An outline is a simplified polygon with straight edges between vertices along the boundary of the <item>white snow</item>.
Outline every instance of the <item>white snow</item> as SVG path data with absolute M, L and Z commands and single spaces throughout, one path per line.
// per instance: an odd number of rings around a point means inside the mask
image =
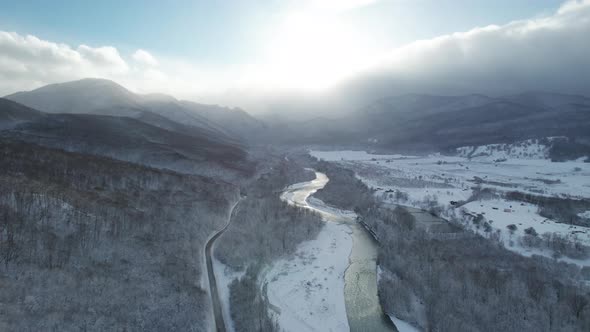
M 344 151 L 312 151 L 312 153 L 317 153 L 317 155 L 313 154 L 312 155 L 325 160 L 328 161 L 354 160 L 358 161 L 363 160 L 381 159 L 392 158 L 400 158 L 405 156 L 399 155 L 380 155 L 370 154 L 365 151 L 342 150 Z
M 523 141 L 509 144 L 493 144 L 477 146 L 468 146 L 456 148 L 458 156 L 466 158 L 470 157 L 481 161 L 485 160 L 492 161 L 500 159 L 547 159 L 549 155 L 549 146 L 542 143 L 537 139 L 531 139 Z M 557 138 L 548 138 L 546 142 L 550 142 Z
M 468 189 L 475 185 L 473 181 L 475 176 L 487 181 L 495 182 L 481 185 L 485 187 L 491 187 L 500 191 L 509 191 L 516 190 L 537 195 L 554 196 L 577 198 L 590 198 L 590 163 L 586 163 L 577 161 L 555 162 L 545 159 L 509 159 L 504 162 L 472 159 L 454 156 L 433 155 L 422 157 L 391 155 L 362 155 L 356 152 L 352 154 L 348 151 L 342 151 L 343 159 L 338 157 L 339 151 L 311 151 L 312 156 L 329 161 L 340 161 L 353 167 L 360 179 L 367 181 L 376 187 L 387 187 L 389 182 L 391 188 L 399 187 L 424 190 L 441 189 L 435 187 L 447 187 L 447 189 Z M 402 185 L 391 183 L 403 178 L 407 182 Z M 359 159 L 352 159 L 359 155 Z
M 397 328 L 398 332 L 420 332 L 421 330 L 408 323 L 404 321 L 399 319 L 392 315 L 389 315 L 389 317 Z
M 540 216 L 537 212 L 537 206 L 532 204 L 509 201 L 501 199 L 493 199 L 495 200 L 478 201 L 470 202 L 462 207 L 474 213 L 483 213 L 487 221 L 493 220 L 492 227 L 503 231 L 505 237 L 509 237 L 509 233 L 506 227 L 511 224 L 515 224 L 518 228 L 513 234 L 523 236 L 525 228 L 532 227 L 536 230 L 538 234 L 549 233 L 558 233 L 573 236 L 577 236 L 579 241 L 584 244 L 590 245 L 590 232 L 586 233 L 571 233 L 575 230 L 586 230 L 586 227 L 577 226 L 561 223 L 557 223 L 552 220 Z M 510 212 L 505 212 L 505 210 L 510 210 Z
M 573 199 L 590 198 L 590 164 L 581 161 L 553 162 L 544 158 L 544 147 L 534 140 L 518 145 L 493 145 L 475 148 L 480 152 L 492 152 L 475 157 L 465 148 L 460 149 L 463 156 L 446 156 L 439 154 L 421 157 L 412 156 L 363 154 L 356 151 L 310 151 L 310 154 L 320 159 L 336 161 L 354 170 L 358 178 L 376 190 L 376 195 L 390 202 L 420 208 L 424 207 L 424 199 L 429 198 L 436 201 L 447 210 L 459 213 L 458 209 L 452 209 L 449 202 L 467 200 L 472 194 L 472 188 L 476 186 L 475 177 L 481 179 L 481 188 L 491 188 L 500 193 L 516 191 L 543 196 L 565 197 Z M 552 255 L 548 252 L 541 252 L 520 247 L 518 237 L 524 235 L 524 228 L 533 227 L 539 235 L 548 232 L 576 240 L 583 244 L 590 245 L 590 228 L 562 224 L 543 218 L 537 213 L 538 206 L 496 199 L 472 202 L 463 207 L 474 213 L 485 213 L 486 220 L 493 219 L 492 228 L 501 231 L 503 241 L 508 249 L 527 255 L 537 254 Z M 581 265 L 590 265 L 590 260 L 561 259 Z M 408 196 L 407 200 L 397 201 L 394 194 L 398 190 Z M 513 223 L 519 228 L 512 237 L 506 226 Z M 590 212 L 584 212 L 580 216 L 590 216 Z M 512 212 L 503 212 L 510 208 Z M 503 162 L 495 162 L 500 158 Z
M 279 309 L 271 311 L 276 315 L 279 325 L 286 331 L 349 331 L 345 307 L 344 290 L 344 274 L 349 264 L 349 257 L 352 247 L 352 240 L 349 227 L 344 224 L 327 222 L 316 239 L 302 243 L 293 258 L 278 260 L 266 273 L 263 278 L 263 284 L 267 284 L 267 296 L 272 308 Z
M 590 230 L 585 227 L 570 225 L 556 222 L 541 216 L 537 213 L 537 206 L 532 204 L 509 201 L 501 199 L 476 201 L 467 204 L 462 207 L 475 214 L 483 214 L 488 223 L 491 219 L 491 225 L 494 230 L 499 230 L 502 235 L 502 240 L 506 248 L 510 250 L 526 256 L 530 256 L 536 254 L 551 257 L 551 253 L 537 249 L 533 249 L 521 246 L 517 240 L 519 236 L 524 236 L 526 228 L 533 227 L 539 235 L 546 233 L 555 233 L 560 234 L 585 245 L 590 245 Z M 561 260 L 577 264 L 583 266 L 590 266 L 590 260 L 577 260 L 564 257 Z M 512 236 L 507 227 L 511 224 L 517 225 L 517 229 Z
M 398 331 L 399 332 L 420 332 L 422 331 L 418 328 L 410 324 L 405 321 L 398 318 L 393 315 L 389 314 L 387 314 L 387 315 L 394 324 Z M 377 280 L 378 284 L 380 282 L 383 271 L 379 265 L 377 267 Z
M 322 212 L 325 217 L 327 213 L 331 219 L 340 220 L 353 220 L 357 218 L 356 213 L 352 211 L 339 209 L 325 204 L 323 201 L 314 197 L 309 197 L 307 200 L 308 205 L 316 211 Z
M 590 210 L 588 211 L 586 211 L 582 213 L 579 213 L 578 216 L 585 219 L 589 219 L 590 221 Z

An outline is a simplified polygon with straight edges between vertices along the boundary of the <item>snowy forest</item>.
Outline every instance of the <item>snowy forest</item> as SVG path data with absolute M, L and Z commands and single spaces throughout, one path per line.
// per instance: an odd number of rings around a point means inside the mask
M 248 194 L 239 204 L 228 229 L 223 235 L 215 251 L 216 257 L 224 264 L 236 271 L 246 271 L 240 279 L 234 280 L 230 286 L 230 301 L 231 315 L 237 331 L 270 331 L 280 329 L 269 314 L 266 301 L 259 282 L 259 274 L 264 266 L 281 257 L 294 252 L 300 242 L 314 238 L 322 226 L 321 217 L 316 213 L 281 201 L 278 194 L 286 185 L 313 179 L 313 172 L 305 171 L 298 163 L 287 163 L 283 159 L 269 171 L 265 173 L 243 190 Z
M 498 243 L 458 227 L 453 228 L 454 236 L 434 236 L 420 227 L 411 213 L 400 207 L 393 209 L 383 206 L 372 194 L 372 190 L 353 177 L 351 171 L 329 163 L 319 163 L 317 167 L 330 176 L 330 182 L 316 194 L 327 203 L 344 208 L 354 207 L 361 221 L 368 225 L 379 238 L 379 265 L 382 269 L 379 285 L 379 295 L 383 310 L 429 331 L 584 331 L 590 329 L 590 288 L 582 281 L 590 276 L 590 269 L 552 260 L 541 256 L 524 257 L 507 250 Z
M 238 197 L 238 187 L 209 179 L 159 170 L 106 158 L 59 151 L 19 142 L 1 141 L 0 146 L 0 299 L 3 315 L 10 319 L 2 320 L 1 331 L 97 330 L 205 330 L 209 305 L 206 289 L 201 285 L 203 246 L 207 236 L 225 222 L 227 209 Z

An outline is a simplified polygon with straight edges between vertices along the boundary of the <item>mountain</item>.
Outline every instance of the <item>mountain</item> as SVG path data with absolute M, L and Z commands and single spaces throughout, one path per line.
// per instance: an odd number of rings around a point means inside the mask
M 590 97 L 540 92 L 528 92 L 522 94 L 503 97 L 493 97 L 475 94 L 460 96 L 438 96 L 422 94 L 409 94 L 379 99 L 351 113 L 347 113 L 339 117 L 317 117 L 311 120 L 282 124 L 272 132 L 274 137 L 283 141 L 308 144 L 344 145 L 384 149 L 423 150 L 437 150 L 455 148 L 464 145 L 474 145 L 511 142 L 526 139 L 553 136 L 590 137 Z
M 209 322 L 210 303 L 208 293 L 202 288 L 200 280 L 204 273 L 204 246 L 210 235 L 224 226 L 230 206 L 239 198 L 239 188 L 222 181 L 158 169 L 88 154 L 67 152 L 22 142 L 0 139 L 0 226 L 2 233 L 0 257 L 2 269 L 0 287 L 2 312 L 0 331 L 38 331 L 51 330 L 58 326 L 61 331 L 91 330 L 106 331 L 121 329 L 154 331 L 165 330 L 201 331 Z M 148 305 L 150 310 L 125 310 L 130 306 Z
M 140 104 L 137 101 L 136 95 L 114 82 L 102 79 L 82 79 L 82 80 L 64 83 L 52 84 L 38 88 L 29 92 L 20 92 L 4 97 L 20 103 L 32 108 L 51 113 L 89 113 L 104 112 L 115 106 L 123 110 L 127 109 L 131 110 L 140 108 Z
M 378 146 L 395 147 L 414 145 L 430 146 L 440 149 L 455 147 L 462 144 L 484 144 L 553 136 L 588 136 L 590 132 L 590 99 L 582 96 L 571 96 L 537 92 L 515 96 L 495 98 L 477 95 L 446 97 L 421 95 L 412 97 L 413 102 L 407 103 L 407 96 L 387 100 L 386 106 L 381 100 L 379 104 L 380 112 L 367 112 L 366 109 L 356 113 L 351 120 L 365 128 L 367 134 L 376 140 Z
M 358 112 L 373 113 L 401 113 L 426 112 L 431 113 L 470 107 L 476 107 L 490 102 L 493 98 L 481 95 L 453 96 L 438 96 L 423 94 L 408 94 L 399 96 L 383 98 L 369 104 Z
M 212 105 L 205 105 L 182 101 L 170 96 L 159 94 L 142 95 L 133 93 L 117 83 L 103 79 L 83 79 L 76 81 L 49 85 L 27 92 L 20 92 L 4 97 L 29 107 L 50 113 L 67 113 L 90 114 L 131 117 L 152 125 L 167 129 L 180 131 L 186 134 L 195 129 L 219 137 L 224 136 L 226 140 L 243 141 L 248 134 L 258 132 L 265 127 L 262 123 L 245 112 Z
M 0 122 L 4 129 L 0 131 L 0 137 L 13 139 L 64 150 L 111 157 L 116 159 L 138 163 L 154 167 L 171 169 L 179 172 L 218 177 L 228 180 L 250 175 L 255 166 L 250 160 L 247 152 L 242 145 L 194 129 L 190 135 L 148 124 L 137 119 L 126 117 L 89 114 L 53 114 L 43 113 L 4 99 L 0 99 L 0 119 L 8 119 Z
M 235 136 L 246 138 L 249 137 L 256 137 L 264 131 L 267 130 L 267 125 L 263 122 L 253 117 L 243 110 L 238 108 L 230 108 L 213 105 L 200 104 L 198 103 L 187 101 L 181 101 L 180 104 L 187 109 L 192 111 L 213 122 L 219 124 L 224 128 L 224 130 Z
M 586 109 L 590 107 L 590 98 L 584 96 L 578 95 L 562 94 L 538 91 L 531 91 L 515 95 L 509 96 L 504 98 L 518 103 L 543 108 L 556 110 L 559 109 L 567 109 L 569 110 L 581 107 Z
M 0 130 L 12 128 L 20 123 L 35 120 L 44 117 L 44 113 L 43 113 L 7 99 L 0 98 Z

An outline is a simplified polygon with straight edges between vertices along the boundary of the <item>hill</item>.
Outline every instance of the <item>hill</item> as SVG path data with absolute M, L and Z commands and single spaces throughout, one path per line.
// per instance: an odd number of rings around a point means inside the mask
M 206 105 L 178 100 L 170 96 L 158 94 L 143 95 L 134 93 L 122 86 L 110 80 L 89 78 L 76 81 L 49 85 L 30 91 L 15 93 L 4 97 L 29 107 L 50 113 L 67 113 L 90 114 L 131 117 L 155 126 L 162 126 L 167 129 L 179 130 L 185 133 L 195 130 L 206 132 L 210 135 L 222 137 L 227 140 L 242 141 L 251 133 L 259 132 L 263 124 L 245 112 L 213 105 Z M 173 127 L 169 121 L 176 123 Z
M 52 330 L 59 326 L 59 330 L 178 330 L 207 331 L 209 323 L 209 298 L 202 283 L 203 249 L 207 237 L 225 223 L 229 207 L 239 197 L 238 188 L 226 183 L 202 177 L 182 174 L 91 155 L 67 152 L 0 138 L 0 269 L 0 304 L 2 311 L 0 331 Z
M 248 153 L 241 145 L 212 135 L 208 132 L 191 131 L 191 135 L 151 125 L 134 118 L 88 114 L 45 114 L 10 101 L 0 99 L 0 119 L 7 119 L 0 122 L 5 129 L 0 132 L 1 137 L 15 139 L 68 151 L 107 156 L 122 160 L 134 162 L 154 167 L 171 169 L 179 172 L 218 177 L 230 180 L 251 174 L 255 166 L 248 158 Z
M 556 136 L 565 136 L 576 139 L 587 138 L 590 134 L 590 98 L 582 96 L 539 92 L 530 92 L 518 95 L 502 97 L 492 97 L 481 95 L 449 96 L 438 96 L 419 94 L 411 94 L 380 99 L 354 112 L 329 118 L 318 117 L 288 124 L 277 121 L 278 126 L 273 129 L 273 137 L 284 142 L 341 146 L 356 146 L 364 148 L 389 150 L 436 151 L 451 149 L 467 145 L 479 145 L 497 143 L 507 143 L 529 139 Z

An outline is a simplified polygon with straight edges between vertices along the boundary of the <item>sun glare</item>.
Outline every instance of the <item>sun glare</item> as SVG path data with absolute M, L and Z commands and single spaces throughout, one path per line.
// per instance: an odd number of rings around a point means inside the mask
M 366 50 L 359 35 L 352 27 L 348 26 L 334 16 L 317 15 L 306 13 L 293 13 L 287 17 L 277 30 L 275 39 L 271 42 L 268 50 L 269 70 L 268 74 L 273 78 L 269 80 L 286 88 L 310 89 L 314 90 L 328 87 L 338 81 L 347 73 L 363 64 L 363 60 L 367 55 Z

